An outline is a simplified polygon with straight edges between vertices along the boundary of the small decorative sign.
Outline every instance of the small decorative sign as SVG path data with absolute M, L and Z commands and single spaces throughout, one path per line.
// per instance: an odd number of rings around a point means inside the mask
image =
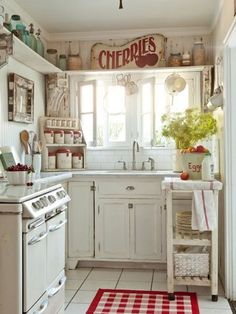
M 126 68 L 128 69 L 150 67 L 156 67 L 160 64 L 160 60 L 164 57 L 165 49 L 165 37 L 160 34 L 153 34 L 140 37 L 124 45 L 120 46 L 111 46 L 100 43 L 93 45 L 91 52 L 91 69 L 99 69 L 101 70 Z
M 8 77 L 8 121 L 11 121 L 27 123 L 33 123 L 34 119 L 34 82 L 30 80 L 20 76 L 14 73 L 10 73 Z

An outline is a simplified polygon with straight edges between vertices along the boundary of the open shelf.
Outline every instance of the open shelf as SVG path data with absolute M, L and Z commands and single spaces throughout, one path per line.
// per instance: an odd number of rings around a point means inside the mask
M 62 70 L 58 68 L 49 62 L 34 51 L 23 42 L 15 36 L 13 34 L 13 55 L 9 57 L 11 57 L 16 60 L 36 71 L 43 74 L 47 74 L 51 73 L 62 72 Z M 7 34 L 11 34 L 8 30 L 4 28 L 4 32 Z
M 209 286 L 211 285 L 211 281 L 208 278 L 204 277 L 175 277 L 174 282 L 175 285 L 188 285 L 205 286 Z
M 83 143 L 79 144 L 67 144 L 65 143 L 61 144 L 55 144 L 57 143 L 50 144 L 48 143 L 44 145 L 47 147 L 84 147 L 87 145 Z

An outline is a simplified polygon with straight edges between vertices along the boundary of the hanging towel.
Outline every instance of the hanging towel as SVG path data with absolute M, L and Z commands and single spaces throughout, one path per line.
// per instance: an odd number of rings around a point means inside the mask
M 211 231 L 215 229 L 217 221 L 216 217 L 216 213 L 214 197 L 213 191 L 209 190 L 194 190 L 193 192 L 192 209 L 192 229 L 195 230 L 199 230 L 200 232 L 207 231 Z

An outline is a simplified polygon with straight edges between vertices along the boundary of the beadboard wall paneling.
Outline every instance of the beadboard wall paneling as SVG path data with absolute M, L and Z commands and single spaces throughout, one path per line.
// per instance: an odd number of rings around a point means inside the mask
M 0 69 L 0 146 L 5 146 L 14 145 L 21 159 L 22 157 L 22 149 L 19 137 L 19 132 L 24 129 L 29 130 L 38 131 L 38 117 L 44 115 L 45 101 L 45 81 L 43 75 L 29 68 L 10 57 L 8 65 Z M 26 78 L 34 81 L 34 123 L 32 124 L 21 123 L 11 122 L 8 121 L 8 87 L 7 80 L 9 72 L 13 72 Z

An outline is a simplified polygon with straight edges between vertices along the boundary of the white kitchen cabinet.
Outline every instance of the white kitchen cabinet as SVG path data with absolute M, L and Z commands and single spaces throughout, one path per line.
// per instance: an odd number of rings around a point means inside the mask
M 100 201 L 97 208 L 96 221 L 95 223 L 96 227 L 96 257 L 105 259 L 109 258 L 116 259 L 129 259 L 129 217 L 128 204 L 127 200 L 111 199 L 104 200 L 106 199 Z
M 85 182 L 69 182 L 68 187 L 68 192 L 71 198 L 71 202 L 69 203 L 68 214 L 68 258 L 67 260 L 69 268 L 75 268 L 77 263 L 79 259 L 89 258 L 94 257 L 94 190 L 94 181 L 87 181 Z
M 102 259 L 116 258 L 118 260 L 141 261 L 162 261 L 162 245 L 163 241 L 162 236 L 162 209 L 160 195 L 160 181 L 157 177 L 153 178 L 130 178 L 132 177 L 120 178 L 116 178 L 116 180 L 109 178 L 105 178 L 97 181 L 97 195 L 96 218 L 95 222 L 96 230 L 96 234 L 95 238 L 96 244 L 96 252 L 95 256 Z
M 160 201 L 157 199 L 144 199 L 142 200 L 131 200 L 128 205 L 130 212 L 130 233 L 131 237 L 130 239 L 131 245 L 130 258 L 136 260 L 140 259 L 145 260 L 158 260 L 161 258 L 162 248 L 162 235 L 161 210 Z

